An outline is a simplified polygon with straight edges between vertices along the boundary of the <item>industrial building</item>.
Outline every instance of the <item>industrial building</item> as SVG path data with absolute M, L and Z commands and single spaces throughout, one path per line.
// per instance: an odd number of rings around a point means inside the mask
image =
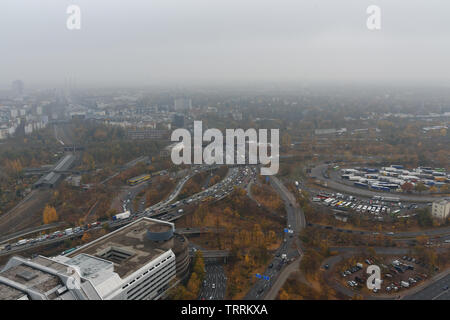
M 33 186 L 33 188 L 37 188 L 44 187 L 53 188 L 58 182 L 62 176 L 62 172 L 69 170 L 73 164 L 76 158 L 74 154 L 66 154 L 62 159 L 58 161 L 52 169 L 38 180 Z
M 174 233 L 174 227 L 173 223 L 147 218 L 142 218 L 83 246 L 65 256 L 59 256 L 52 258 L 38 256 L 30 260 L 18 257 L 11 258 L 7 264 L 0 272 L 0 300 L 138 300 L 147 300 L 160 299 L 171 286 L 175 278 L 182 279 L 187 276 L 189 267 L 188 243 L 185 237 Z

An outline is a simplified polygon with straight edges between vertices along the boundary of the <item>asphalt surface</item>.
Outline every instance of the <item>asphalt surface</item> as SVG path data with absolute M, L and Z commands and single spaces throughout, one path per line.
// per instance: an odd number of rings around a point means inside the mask
M 206 263 L 205 266 L 205 270 L 206 272 L 204 281 L 203 281 L 199 296 L 199 300 L 224 300 L 226 292 L 227 280 L 224 269 L 222 265 L 217 263 Z
M 330 251 L 336 251 L 340 254 L 329 257 L 322 262 L 322 266 L 327 265 L 330 267 L 325 272 L 330 280 L 329 283 L 335 290 L 349 297 L 353 296 L 356 292 L 342 285 L 336 281 L 332 280 L 333 276 L 332 274 L 334 265 L 344 259 L 348 258 L 365 250 L 365 247 L 331 247 Z M 410 289 L 410 291 L 421 290 L 406 296 L 403 299 L 410 300 L 431 300 L 435 298 L 439 299 L 448 300 L 448 289 L 446 294 L 443 289 L 446 285 L 450 285 L 450 274 L 447 272 L 443 274 L 447 276 L 441 279 L 440 274 L 432 279 L 430 284 L 426 285 L 424 288 L 418 287 Z M 411 249 L 405 248 L 375 247 L 374 249 L 377 255 L 404 255 L 409 253 Z M 380 294 L 376 296 L 366 296 L 365 298 L 370 300 L 387 299 L 398 299 L 398 296 L 392 295 Z M 446 249 L 437 249 L 441 251 Z
M 295 196 L 291 194 L 279 179 L 273 176 L 270 177 L 271 184 L 276 192 L 280 195 L 285 204 L 285 208 L 287 213 L 287 229 L 292 230 L 292 233 L 284 233 L 283 241 L 275 253 L 275 257 L 271 261 L 260 278 L 255 275 L 258 279 L 248 292 L 244 299 L 247 300 L 258 300 L 263 299 L 276 283 L 276 287 L 280 288 L 282 286 L 276 281 L 283 282 L 286 277 L 278 277 L 287 269 L 283 269 L 287 264 L 297 259 L 301 256 L 299 236 L 298 238 L 300 230 L 306 226 L 305 218 L 296 201 Z M 293 270 L 288 269 L 287 272 L 291 272 Z M 286 254 L 286 258 L 281 257 Z M 276 294 L 272 290 L 272 295 Z
M 450 274 L 448 274 L 441 279 L 434 282 L 425 288 L 418 292 L 404 298 L 406 300 L 450 300 Z

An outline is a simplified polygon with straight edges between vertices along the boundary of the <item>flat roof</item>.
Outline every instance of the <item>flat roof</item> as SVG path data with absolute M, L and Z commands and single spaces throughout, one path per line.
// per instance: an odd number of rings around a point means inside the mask
M 20 284 L 26 287 L 41 293 L 44 294 L 62 283 L 58 276 L 48 273 L 24 264 L 21 264 L 14 266 L 9 269 L 2 272 L 1 276 L 8 279 Z
M 5 284 L 1 283 L 0 284 L 0 299 L 3 300 L 16 300 L 22 297 L 23 296 L 27 295 L 27 294 L 23 292 Z
M 74 160 L 75 158 L 75 156 L 71 154 L 67 154 L 59 161 L 58 162 L 53 169 L 53 171 L 66 170 L 68 169 Z
M 162 227 L 167 226 L 172 226 L 172 224 L 162 221 L 146 218 L 142 218 L 138 220 L 104 236 L 70 253 L 67 257 L 77 259 L 79 254 L 84 254 L 96 257 L 108 261 L 113 264 L 114 270 L 122 279 L 127 277 L 159 256 L 169 250 L 178 251 L 184 244 L 180 237 L 175 237 L 163 242 L 155 242 L 147 239 L 147 230 L 157 228 L 158 225 Z

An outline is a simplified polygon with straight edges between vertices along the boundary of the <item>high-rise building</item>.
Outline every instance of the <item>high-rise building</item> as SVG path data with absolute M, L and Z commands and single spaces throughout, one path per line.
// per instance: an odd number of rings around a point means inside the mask
M 448 199 L 444 199 L 437 201 L 433 202 L 432 207 L 432 216 L 435 218 L 445 220 L 450 214 L 450 200 Z
M 12 257 L 0 273 L 0 299 L 18 300 L 143 300 L 158 299 L 164 296 L 176 276 L 181 279 L 187 275 L 190 260 L 188 249 L 188 242 L 185 237 L 174 233 L 174 224 L 168 222 L 147 218 L 142 218 L 85 245 L 67 255 L 53 258 L 38 256 L 30 260 L 18 257 Z
M 22 95 L 24 90 L 24 83 L 20 80 L 16 80 L 12 82 L 12 91 L 17 95 Z

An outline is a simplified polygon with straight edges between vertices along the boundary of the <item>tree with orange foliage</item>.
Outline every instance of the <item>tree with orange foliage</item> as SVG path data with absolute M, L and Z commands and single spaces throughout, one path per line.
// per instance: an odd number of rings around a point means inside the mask
M 49 224 L 53 222 L 58 221 L 59 217 L 58 216 L 55 208 L 51 206 L 47 205 L 46 206 L 43 212 L 43 223 L 45 224 Z
M 89 233 L 87 232 L 85 232 L 82 237 L 81 239 L 83 243 L 86 243 L 90 241 L 91 239 L 91 237 Z

